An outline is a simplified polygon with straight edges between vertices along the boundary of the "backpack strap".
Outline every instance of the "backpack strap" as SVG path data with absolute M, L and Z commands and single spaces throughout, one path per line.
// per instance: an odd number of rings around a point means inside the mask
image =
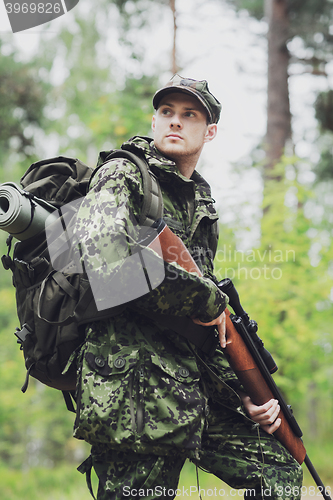
M 13 236 L 11 235 L 9 235 L 6 240 L 6 243 L 8 250 L 7 249 L 7 254 L 4 254 L 1 258 L 2 263 L 5 270 L 9 270 L 10 268 L 13 272 L 14 267 L 13 266 L 13 261 L 11 257 L 10 258 L 10 253 L 12 245 Z
M 67 409 L 73 413 L 76 413 L 75 406 L 76 404 L 75 391 L 62 391 L 62 392 L 65 402 Z
M 217 249 L 219 236 L 219 226 L 218 221 L 215 221 L 211 226 L 211 231 L 209 243 L 210 248 L 213 254 L 213 260 L 215 257 Z
M 155 175 L 150 169 L 146 159 L 145 159 L 144 155 L 139 155 L 127 150 L 112 150 L 104 159 L 104 163 L 98 166 L 92 174 L 90 181 L 97 171 L 107 162 L 115 158 L 126 158 L 137 166 L 140 170 L 143 181 L 143 185 L 144 199 L 141 214 L 139 220 L 139 224 L 145 226 L 150 226 L 158 219 L 162 217 L 163 213 L 163 199 L 159 183 Z

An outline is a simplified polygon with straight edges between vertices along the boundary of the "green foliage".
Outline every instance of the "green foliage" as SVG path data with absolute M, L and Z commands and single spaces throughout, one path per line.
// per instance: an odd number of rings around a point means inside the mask
M 331 0 L 288 0 L 289 15 L 291 23 L 291 31 L 293 36 L 301 36 L 305 41 L 307 45 L 319 50 L 322 56 L 324 51 L 324 41 L 331 45 L 333 41 L 333 38 L 330 32 L 330 26 L 332 22 L 333 14 L 333 8 Z M 323 36 L 319 38 L 319 42 L 316 41 L 316 37 L 314 35 L 319 33 Z M 329 54 L 330 50 L 328 47 L 327 51 Z
M 263 0 L 228 0 L 229 3 L 234 4 L 237 10 L 247 10 L 250 14 L 252 16 L 259 20 L 263 18 L 264 14 L 264 4 Z
M 331 27 L 333 18 L 333 5 L 331 0 L 286 0 L 286 4 L 289 21 L 289 41 L 296 37 L 300 37 L 304 42 L 305 47 L 312 49 L 309 57 L 297 59 L 297 53 L 293 54 L 293 60 L 304 63 L 312 68 L 312 74 L 321 74 L 325 65 L 331 58 L 333 38 L 331 31 Z M 226 0 L 231 4 L 235 6 L 236 10 L 247 10 L 251 16 L 259 20 L 264 19 L 267 14 L 265 10 L 266 1 L 262 0 Z
M 101 149 L 109 149 L 120 146 L 125 140 L 135 135 L 148 135 L 151 127 L 152 108 L 151 107 L 151 97 L 156 86 L 155 78 L 143 77 L 139 79 L 128 78 L 124 88 L 116 93 L 107 95 L 101 95 L 95 104 L 94 113 L 90 116 L 89 127 L 92 133 L 95 144 L 99 144 Z
M 8 56 L 3 54 L 1 51 L 2 46 L 0 41 L 0 159 L 3 163 L 4 158 L 11 152 L 17 152 L 23 154 L 23 157 L 31 157 L 34 151 L 33 146 L 34 144 L 33 135 L 35 128 L 40 127 L 45 123 L 43 116 L 43 108 L 46 102 L 47 86 L 43 83 L 38 75 L 38 69 L 31 63 L 25 63 L 17 62 L 15 58 L 15 53 Z
M 315 114 L 320 126 L 323 131 L 329 131 L 333 132 L 333 89 L 328 91 L 319 93 L 316 100 L 315 105 Z
M 333 178 L 333 135 L 330 133 L 330 144 L 324 149 L 321 152 L 319 161 L 315 168 L 315 172 L 317 175 L 319 181 L 332 180 Z
M 10 470 L 2 464 L 0 468 L 0 480 L 2 487 L 2 496 L 7 500 L 38 500 L 44 499 L 51 500 L 81 500 L 90 498 L 84 477 L 71 466 L 61 466 L 50 469 L 41 467 L 25 470 Z M 208 497 L 215 498 L 242 498 L 242 490 L 234 491 L 219 479 L 211 474 L 199 470 L 198 475 L 202 498 Z M 326 487 L 332 485 L 333 475 L 332 464 L 327 462 L 327 457 L 332 456 L 333 450 L 332 445 L 327 444 L 322 448 L 309 448 L 308 453 Z M 199 500 L 199 496 L 196 492 L 198 488 L 195 465 L 187 461 L 181 473 L 178 487 L 181 493 L 176 496 L 178 500 L 187 499 L 191 493 L 192 500 Z M 310 496 L 316 496 L 319 490 L 309 490 L 314 487 L 314 482 L 304 465 L 304 487 L 313 493 Z M 93 472 L 92 477 L 93 491 L 97 492 L 97 478 Z
M 313 34 L 319 22 L 324 29 L 320 30 L 330 42 L 332 41 L 332 37 L 330 37 L 329 30 L 330 23 L 332 19 L 333 11 L 332 2 L 329 0 L 287 0 L 286 4 L 291 22 L 291 28 L 293 36 L 298 35 L 307 37 L 307 34 Z M 260 20 L 265 16 L 265 2 L 262 0 L 228 0 L 231 4 L 235 5 L 236 9 L 240 10 L 244 9 L 248 11 L 250 15 Z M 311 26 L 311 30 L 309 30 L 309 26 Z
M 244 309 L 259 323 L 259 333 L 278 364 L 279 370 L 274 377 L 279 387 L 293 405 L 297 416 L 306 431 L 310 440 L 319 436 L 323 439 L 330 439 L 333 384 L 332 376 L 333 348 L 332 306 L 331 291 L 333 287 L 333 280 L 329 270 L 331 265 L 332 239 L 322 240 L 320 231 L 315 232 L 312 237 L 313 222 L 305 215 L 306 202 L 314 195 L 297 182 L 297 162 L 286 158 L 276 166 L 274 174 L 279 178 L 287 167 L 289 174 L 288 178 L 281 182 L 270 180 L 266 185 L 263 206 L 264 213 L 261 224 L 261 238 L 260 247 L 239 252 L 231 243 L 225 250 L 222 239 L 216 262 L 219 278 L 230 277 L 238 289 Z
M 315 103 L 315 110 L 321 133 L 318 143 L 319 148 L 321 152 L 319 161 L 315 167 L 315 172 L 319 181 L 333 180 L 333 100 L 333 90 L 319 93 Z
M 67 411 L 61 392 L 42 385 L 31 378 L 27 393 L 23 394 L 20 389 L 25 380 L 26 374 L 23 356 L 16 341 L 14 333 L 19 323 L 17 318 L 15 302 L 15 291 L 11 284 L 11 272 L 2 270 L 1 275 L 0 300 L 0 342 L 1 346 L 0 357 L 0 461 L 13 468 L 31 467 L 38 465 L 46 465 L 51 466 L 65 460 L 71 461 L 77 456 L 82 456 L 82 444 L 72 439 L 73 414 Z
M 73 24 L 55 35 L 49 34 L 39 48 L 38 52 L 29 63 L 16 62 L 16 54 L 8 41 L 5 52 L 11 52 L 9 56 L 0 55 L 0 161 L 6 168 L 0 170 L 0 182 L 11 180 L 17 182 L 30 163 L 37 160 L 36 153 L 44 157 L 56 154 L 65 154 L 79 158 L 88 163 L 94 163 L 100 150 L 118 147 L 127 139 L 134 135 L 148 135 L 150 131 L 152 110 L 151 97 L 157 85 L 157 77 L 127 74 L 112 55 L 112 50 L 107 49 L 110 21 L 113 30 L 118 28 L 113 20 L 114 10 L 110 9 L 110 2 L 104 0 L 97 11 L 78 11 Z M 39 140 L 38 150 L 35 143 L 37 136 Z M 48 144 L 53 147 L 50 152 Z M 39 131 L 43 126 L 43 134 Z
M 108 15 L 109 4 L 102 5 L 99 12 L 77 14 L 74 25 L 70 31 L 65 27 L 57 37 L 57 44 L 52 38 L 40 48 L 38 62 L 45 79 L 54 86 L 49 93 L 46 111 L 50 124 L 45 130 L 48 135 L 56 139 L 59 145 L 59 152 L 80 158 L 84 161 L 96 161 L 99 150 L 117 147 L 131 136 L 140 134 L 146 135 L 150 132 L 151 114 L 151 96 L 156 87 L 156 78 L 152 76 L 133 76 L 125 73 L 112 56 L 112 51 L 103 50 L 103 44 L 107 45 Z M 62 65 L 60 83 L 57 79 L 56 71 L 60 60 Z M 101 25 L 101 15 L 104 11 L 105 17 Z
M 0 479 L 2 486 L 2 497 L 7 500 L 17 500 L 21 499 L 28 500 L 38 500 L 42 499 L 53 500 L 81 500 L 89 497 L 89 493 L 85 483 L 84 477 L 76 471 L 74 467 L 61 465 L 61 467 L 53 468 L 44 468 L 40 467 L 31 469 L 22 470 L 8 469 L 3 463 L 0 467 Z
M 6 316 L 1 310 L 1 320 L 5 319 L 3 326 L 0 331 L 0 339 L 2 347 L 0 357 L 0 393 L 1 397 L 0 416 L 0 458 L 12 467 L 19 468 L 23 466 L 30 467 L 38 465 L 47 465 L 51 466 L 66 459 L 72 461 L 80 446 L 79 442 L 73 442 L 71 435 L 73 419 L 73 415 L 67 411 L 61 392 L 50 389 L 31 379 L 27 393 L 22 395 L 20 388 L 24 382 L 26 374 L 23 357 L 15 339 L 14 332 L 18 322 L 15 318 L 15 314 L 13 302 L 13 290 L 1 290 L 0 296 L 2 306 L 6 307 Z M 5 317 L 11 313 L 12 320 L 7 322 Z
M 167 6 L 170 2 L 170 0 L 113 0 L 113 2 L 119 10 L 121 17 L 120 21 L 122 25 L 123 35 L 127 33 L 136 26 L 141 28 L 151 21 L 151 15 L 147 16 L 147 13 L 155 4 Z M 123 40 L 126 43 L 125 37 Z

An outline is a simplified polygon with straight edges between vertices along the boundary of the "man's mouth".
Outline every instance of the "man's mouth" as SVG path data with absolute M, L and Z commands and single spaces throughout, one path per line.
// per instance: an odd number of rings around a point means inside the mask
M 167 137 L 167 138 L 174 139 L 178 139 L 183 140 L 183 139 L 179 134 L 173 133 L 172 134 L 168 134 Z

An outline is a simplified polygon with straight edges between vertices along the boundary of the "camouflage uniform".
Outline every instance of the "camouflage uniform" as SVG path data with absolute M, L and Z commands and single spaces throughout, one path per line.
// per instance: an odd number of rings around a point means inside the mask
M 173 498 L 184 459 L 189 458 L 236 488 L 256 488 L 257 494 L 252 498 L 261 498 L 259 489 L 271 489 L 268 498 L 300 498 L 297 494 L 289 496 L 280 493 L 287 484 L 300 488 L 302 472 L 299 465 L 273 437 L 260 430 L 258 426 L 246 416 L 239 397 L 234 389 L 238 387 L 237 379 L 220 348 L 211 358 L 199 353 L 205 364 L 199 363 L 195 348 L 179 335 L 149 319 L 146 313 L 156 312 L 182 316 L 195 316 L 205 322 L 211 321 L 224 310 L 227 300 L 214 284 L 212 253 L 214 234 L 212 227 L 217 218 L 208 184 L 196 171 L 189 180 L 180 174 L 174 162 L 160 155 L 151 139 L 136 137 L 127 144 L 145 155 L 161 186 L 164 204 L 164 221 L 183 241 L 203 273 L 204 278 L 186 272 L 174 263 L 165 266 L 165 279 L 156 289 L 134 301 L 136 308 L 125 307 L 123 311 L 108 320 L 92 323 L 87 329 L 87 340 L 80 353 L 78 408 L 73 436 L 92 444 L 92 455 L 81 471 L 93 464 L 100 479 L 98 500 L 134 498 L 134 489 L 147 498 Z M 78 213 L 77 232 L 84 266 L 107 286 L 111 276 L 117 273 L 127 258 L 119 239 L 134 231 L 143 200 L 142 182 L 138 168 L 127 159 L 115 159 L 102 167 L 94 179 L 90 190 Z M 168 487 L 161 495 L 158 486 Z M 209 368 L 220 376 L 214 378 Z

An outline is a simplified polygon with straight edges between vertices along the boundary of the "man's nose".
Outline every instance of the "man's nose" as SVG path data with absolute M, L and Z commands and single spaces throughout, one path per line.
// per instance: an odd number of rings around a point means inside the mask
M 182 123 L 178 114 L 174 114 L 170 123 L 170 126 L 173 127 L 182 128 Z

